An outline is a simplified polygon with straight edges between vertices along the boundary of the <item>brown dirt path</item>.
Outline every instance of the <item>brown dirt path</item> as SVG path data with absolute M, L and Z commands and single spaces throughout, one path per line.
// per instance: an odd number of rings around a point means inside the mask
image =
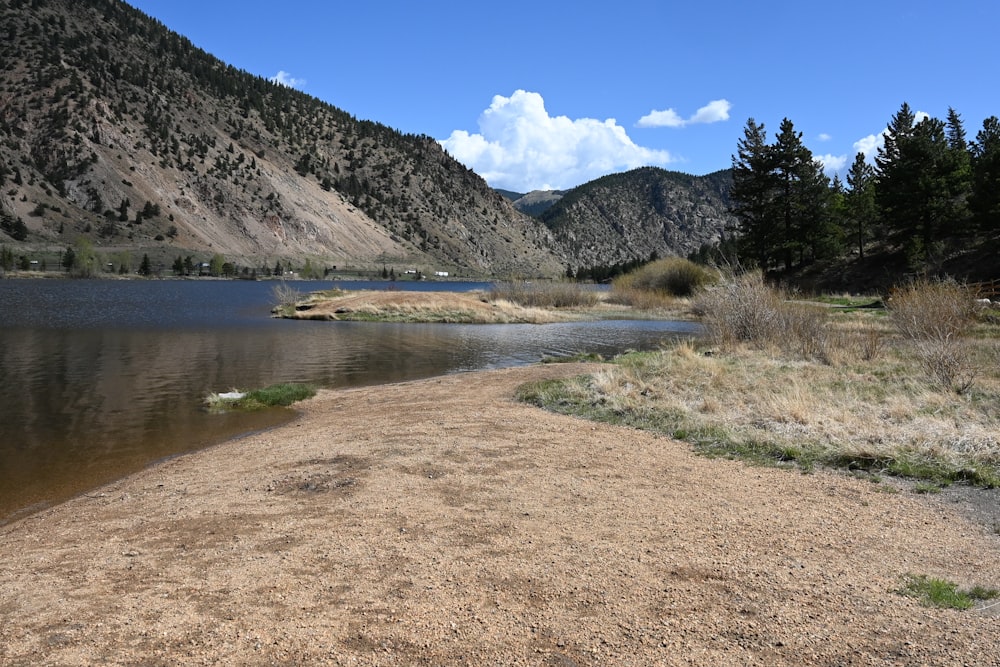
M 906 494 L 879 493 L 875 484 L 835 474 L 803 474 L 693 456 L 686 445 L 644 433 L 550 414 L 512 401 L 514 387 L 529 380 L 584 372 L 584 365 L 556 365 L 458 375 L 392 386 L 321 392 L 292 424 L 172 461 L 0 529 L 0 665 L 181 664 L 482 665 L 1000 665 L 1000 619 L 988 613 L 933 610 L 892 592 L 905 572 L 941 576 L 961 584 L 1000 587 L 1000 537 L 946 505 Z

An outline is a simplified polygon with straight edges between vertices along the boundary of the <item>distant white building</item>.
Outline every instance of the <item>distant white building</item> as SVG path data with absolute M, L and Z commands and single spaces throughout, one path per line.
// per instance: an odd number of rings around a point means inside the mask
M 450 273 L 443 271 L 437 271 L 433 274 L 437 277 L 448 277 Z

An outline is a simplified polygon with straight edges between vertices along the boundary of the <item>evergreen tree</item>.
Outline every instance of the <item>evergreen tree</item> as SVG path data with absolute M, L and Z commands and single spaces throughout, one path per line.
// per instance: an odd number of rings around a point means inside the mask
M 780 226 L 781 236 L 781 255 L 786 270 L 790 270 L 797 261 L 799 265 L 831 253 L 834 235 L 829 220 L 830 185 L 821 165 L 802 142 L 802 133 L 795 131 L 792 121 L 784 118 L 772 149 L 774 176 L 778 186 L 774 201 L 774 214 Z
M 180 276 L 184 275 L 184 263 L 181 256 L 177 256 L 173 263 L 172 270 L 175 275 Z
M 152 271 L 150 262 L 148 254 L 144 254 L 138 271 L 140 275 L 147 277 L 151 275 Z
M 968 207 L 968 199 L 971 192 L 972 182 L 971 154 L 961 116 L 949 106 L 946 124 L 946 139 L 948 147 L 944 178 L 947 182 L 949 201 L 946 207 L 945 218 L 942 222 L 942 227 L 949 231 L 949 235 L 957 235 L 970 231 L 970 221 L 971 217 Z
M 846 216 L 845 221 L 849 226 L 849 234 L 857 245 L 859 258 L 864 260 L 865 243 L 872 237 L 872 231 L 877 219 L 877 210 L 875 200 L 875 180 L 876 176 L 874 168 L 866 162 L 864 154 L 859 151 L 847 175 L 847 181 L 850 188 L 845 200 Z
M 738 153 L 733 159 L 732 211 L 739 221 L 743 257 L 753 259 L 760 268 L 767 270 L 779 263 L 786 269 L 839 251 L 838 231 L 833 223 L 830 182 L 823 172 L 822 166 L 802 142 L 802 135 L 788 118 L 783 120 L 774 145 L 767 144 L 763 125 L 759 125 L 751 118 L 738 145 Z
M 984 120 L 983 125 L 971 147 L 972 155 L 972 181 L 969 205 L 977 230 L 984 235 L 995 236 L 1000 230 L 1000 120 L 995 115 Z
M 765 126 L 750 118 L 745 126 L 744 135 L 738 142 L 737 154 L 732 157 L 733 183 L 730 194 L 732 203 L 731 211 L 738 221 L 738 230 L 740 234 L 741 256 L 752 259 L 763 271 L 768 269 L 777 246 L 776 234 L 771 217 L 771 207 L 775 186 L 772 167 L 772 152 L 766 141 Z
M 876 158 L 877 172 L 877 203 L 893 239 L 902 245 L 912 268 L 919 268 L 938 253 L 937 243 L 942 229 L 953 217 L 954 206 L 952 201 L 951 182 L 954 177 L 950 150 L 943 121 L 928 117 L 914 124 L 915 117 L 905 102 L 886 130 L 884 147 L 879 150 Z
M 5 246 L 0 246 L 0 269 L 7 271 L 12 270 L 14 266 L 14 258 L 13 251 Z
M 876 168 L 876 200 L 880 215 L 891 232 L 895 234 L 900 230 L 907 230 L 912 226 L 909 222 L 913 185 L 916 175 L 903 171 L 908 165 L 904 164 L 901 158 L 901 147 L 912 135 L 915 117 L 908 104 L 904 102 L 884 133 L 884 143 L 878 150 L 875 160 Z

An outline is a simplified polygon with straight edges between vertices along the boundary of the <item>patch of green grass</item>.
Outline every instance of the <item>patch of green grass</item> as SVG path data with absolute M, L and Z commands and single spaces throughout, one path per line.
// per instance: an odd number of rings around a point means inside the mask
M 1000 591 L 977 586 L 967 590 L 960 589 L 955 583 L 942 579 L 919 575 L 908 574 L 904 578 L 903 586 L 896 592 L 917 599 L 925 606 L 931 607 L 964 610 L 972 608 L 977 601 L 991 600 L 1000 596 Z
M 310 398 L 316 394 L 316 388 L 312 385 L 293 383 L 281 383 L 246 392 L 233 392 L 239 396 L 231 396 L 215 394 L 208 397 L 207 402 L 210 409 L 222 411 L 227 410 L 258 410 L 273 407 L 287 407 L 296 402 Z
M 246 395 L 245 400 L 252 401 L 264 407 L 286 407 L 296 402 L 313 397 L 316 393 L 316 388 L 310 385 L 291 383 L 282 383 L 251 391 Z
M 926 482 L 919 482 L 913 487 L 913 492 L 917 494 L 936 494 L 941 493 L 942 487 L 938 484 Z

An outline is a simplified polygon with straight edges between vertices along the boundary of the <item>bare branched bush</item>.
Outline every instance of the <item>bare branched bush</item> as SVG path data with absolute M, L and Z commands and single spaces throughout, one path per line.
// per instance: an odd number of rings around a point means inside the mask
M 560 308 L 589 307 L 597 304 L 599 297 L 597 293 L 578 283 L 566 282 L 542 282 L 513 281 L 493 285 L 489 294 L 490 300 L 505 300 L 525 307 L 546 308 Z
M 966 335 L 975 320 L 976 312 L 974 296 L 963 286 L 952 280 L 941 281 L 919 280 L 893 291 L 888 304 L 891 319 L 904 337 L 913 340 L 955 340 Z
M 861 359 L 865 361 L 876 361 L 881 355 L 885 346 L 885 337 L 880 329 L 869 322 L 861 331 L 859 337 L 859 346 Z
M 979 368 L 972 360 L 970 347 L 964 339 L 950 339 L 948 340 L 921 340 L 916 342 L 915 348 L 921 364 L 930 377 L 939 383 L 942 387 L 954 389 L 958 393 L 964 393 L 971 388 L 978 374 Z
M 821 307 L 789 303 L 782 292 L 766 284 L 762 274 L 756 272 L 743 274 L 718 287 L 704 290 L 696 299 L 693 309 L 701 318 L 711 338 L 723 347 L 745 342 L 761 348 L 774 347 L 807 358 L 827 359 L 829 342 L 827 310 Z
M 710 338 L 722 345 L 731 345 L 742 342 L 765 345 L 773 341 L 781 330 L 781 299 L 776 291 L 768 286 L 760 273 L 753 272 L 741 275 L 717 287 L 703 291 L 696 299 L 693 310 L 702 318 Z
M 283 280 L 272 288 L 272 293 L 275 303 L 275 310 L 281 311 L 294 310 L 295 306 L 302 298 L 302 294 Z
M 779 310 L 782 330 L 784 334 L 783 344 L 786 349 L 790 348 L 806 359 L 816 359 L 827 360 L 829 338 L 828 319 L 828 311 L 825 307 L 802 304 L 783 303 Z
M 964 339 L 975 321 L 976 313 L 974 295 L 963 286 L 951 280 L 941 281 L 919 280 L 895 290 L 889 301 L 890 317 L 902 335 L 913 343 L 918 359 L 931 379 L 960 393 L 967 391 L 971 387 L 976 375 L 976 367 L 971 358 L 970 348 Z

